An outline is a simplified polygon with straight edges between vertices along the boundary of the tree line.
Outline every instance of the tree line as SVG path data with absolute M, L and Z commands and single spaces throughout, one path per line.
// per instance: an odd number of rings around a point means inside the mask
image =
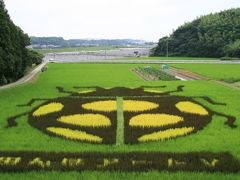
M 157 46 L 152 51 L 152 56 L 166 56 L 168 51 L 170 56 L 181 56 L 204 57 L 240 57 L 240 8 L 235 8 L 237 9 L 232 9 L 200 17 L 191 22 L 185 24 L 181 26 L 176 30 L 169 36 L 164 37 L 160 39 Z
M 1 85 L 13 82 L 24 76 L 25 72 L 26 72 L 27 68 L 32 66 L 32 64 L 40 64 L 42 60 L 43 56 L 37 53 L 26 48 L 30 43 L 30 39 L 27 34 L 22 31 L 20 27 L 16 26 L 10 18 L 9 14 L 5 7 L 4 1 L 0 0 L 0 85 Z
M 41 46 L 48 46 L 63 47 L 63 48 L 68 47 L 72 47 L 91 46 L 117 46 L 136 45 L 143 45 L 148 42 L 142 40 L 128 39 L 74 39 L 66 40 L 61 37 L 31 37 L 31 45 L 35 48 L 41 48 Z

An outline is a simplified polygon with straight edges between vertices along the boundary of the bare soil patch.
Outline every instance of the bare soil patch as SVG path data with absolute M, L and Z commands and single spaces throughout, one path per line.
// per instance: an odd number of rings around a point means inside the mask
M 186 80 L 209 80 L 209 78 L 203 76 L 192 72 L 186 70 L 178 69 L 171 67 L 170 66 L 169 71 L 165 72 L 172 75 L 176 77 L 179 77 Z

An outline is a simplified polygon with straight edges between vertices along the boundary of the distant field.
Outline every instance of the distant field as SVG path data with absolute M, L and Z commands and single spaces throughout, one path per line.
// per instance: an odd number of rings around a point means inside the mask
M 210 64 L 174 64 L 176 65 L 171 65 L 177 68 L 185 69 L 202 75 L 213 79 L 226 81 L 227 82 L 231 83 L 240 81 L 240 65 L 228 65 Z
M 70 52 L 88 51 L 92 51 L 107 50 L 117 49 L 117 47 L 109 46 L 101 46 L 97 47 L 84 47 L 68 48 L 64 48 L 48 49 L 33 49 L 36 51 L 43 54 L 52 53 Z
M 219 58 L 213 58 L 197 57 L 167 57 L 169 58 L 165 57 L 141 57 L 137 58 L 133 57 L 135 58 L 123 58 L 127 60 L 129 59 L 130 60 L 134 60 L 132 59 L 137 60 L 219 60 Z
M 98 47 L 83 47 L 69 48 L 65 48 L 47 49 L 33 49 L 36 51 L 43 54 L 52 53 L 70 52 L 88 51 L 93 51 L 108 50 L 112 50 L 122 48 L 127 48 L 125 47 L 104 46 L 100 46 Z M 219 58 L 215 58 L 197 57 L 161 57 L 129 57 L 131 58 L 125 57 L 127 58 L 122 58 L 120 59 L 129 60 L 219 60 Z M 148 48 L 150 47 L 145 47 Z
M 119 65 L 111 64 L 75 64 L 49 64 L 49 69 L 45 72 L 40 74 L 39 78 L 34 82 L 7 90 L 0 90 L 0 151 L 24 151 L 65 152 L 103 152 L 107 153 L 128 152 L 168 152 L 181 153 L 207 151 L 215 153 L 222 152 L 229 152 L 240 161 L 240 153 L 239 149 L 240 145 L 239 137 L 240 125 L 240 118 L 239 104 L 240 92 L 209 81 L 191 81 L 187 82 L 179 81 L 144 81 L 133 73 L 131 69 L 137 67 L 146 65 L 135 65 L 123 64 Z M 211 98 L 218 102 L 223 102 L 228 106 L 214 105 L 201 98 L 196 98 L 196 100 L 206 107 L 218 112 L 223 112 L 238 118 L 235 124 L 237 127 L 232 129 L 225 124 L 226 118 L 215 114 L 212 121 L 203 129 L 197 133 L 182 137 L 163 141 L 150 142 L 141 144 L 124 144 L 117 146 L 115 145 L 93 144 L 71 141 L 61 138 L 47 135 L 30 125 L 28 121 L 28 115 L 23 116 L 17 120 L 18 125 L 16 127 L 6 128 L 7 123 L 6 119 L 17 114 L 31 111 L 46 100 L 35 102 L 32 106 L 22 107 L 16 105 L 28 103 L 32 98 L 52 99 L 70 95 L 67 93 L 61 93 L 57 91 L 56 87 L 61 86 L 70 91 L 77 91 L 72 87 L 77 86 L 83 87 L 90 86 L 98 86 L 106 88 L 115 87 L 129 87 L 131 88 L 143 86 L 161 86 L 166 85 L 166 87 L 160 89 L 161 91 L 174 90 L 180 85 L 184 85 L 183 92 L 172 93 L 176 95 L 191 97 L 200 96 L 206 96 Z M 114 179 L 125 178 L 129 179 L 150 178 L 155 179 L 159 178 L 170 179 L 218 179 L 222 178 L 229 179 L 237 179 L 240 175 L 239 173 L 228 173 L 188 172 L 179 171 L 175 172 L 160 172 L 156 171 L 140 172 L 104 172 L 88 171 L 78 172 L 74 171 L 70 172 L 54 171 L 50 172 L 38 171 L 33 172 L 11 173 L 0 174 L 0 179 L 24 179 L 28 178 L 45 179 L 79 179 L 83 178 L 88 179 L 104 179 L 109 178 Z M 160 107 L 165 106 L 162 103 Z

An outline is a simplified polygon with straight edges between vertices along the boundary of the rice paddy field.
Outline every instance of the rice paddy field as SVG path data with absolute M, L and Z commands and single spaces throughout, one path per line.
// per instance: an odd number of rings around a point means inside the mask
M 13 88 L 0 91 L 0 179 L 146 179 L 240 179 L 240 110 L 239 105 L 240 91 L 223 86 L 212 81 L 145 81 L 135 74 L 132 69 L 143 65 L 119 64 L 79 64 L 49 64 L 46 72 L 40 74 L 33 82 Z M 238 65 L 198 65 L 198 68 L 193 65 L 176 65 L 176 67 L 188 69 L 194 72 L 208 76 L 213 79 L 232 78 L 239 78 Z M 227 72 L 224 77 L 221 72 Z
M 35 49 L 35 51 L 36 51 L 43 54 L 51 53 L 55 53 L 70 52 L 88 51 L 93 51 L 108 50 L 118 49 L 117 47 L 111 46 L 101 46 L 97 47 L 80 47 L 72 48 L 74 47 L 67 48 L 63 48 L 47 49 Z

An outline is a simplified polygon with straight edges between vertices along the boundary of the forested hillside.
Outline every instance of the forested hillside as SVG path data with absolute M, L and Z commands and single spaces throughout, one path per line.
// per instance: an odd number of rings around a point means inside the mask
M 136 45 L 143 45 L 148 42 L 143 40 L 127 39 L 74 39 L 66 40 L 61 37 L 31 37 L 31 45 L 35 48 L 43 48 L 47 46 L 52 47 L 72 47 L 91 46 L 117 46 Z
M 225 56 L 236 57 L 240 57 L 240 8 L 228 10 L 218 13 L 203 16 L 189 23 L 186 23 L 173 32 L 169 37 L 164 37 L 160 39 L 157 47 L 153 49 L 152 54 L 154 56 L 166 56 L 167 50 L 167 45 L 168 43 L 169 56 L 179 56 L 214 57 L 221 57 Z
M 26 49 L 26 46 L 30 45 L 30 40 L 27 34 L 24 33 L 19 27 L 15 26 L 11 19 L 10 18 L 4 4 L 3 0 L 0 0 L 0 85 L 10 83 L 15 81 L 23 76 L 28 66 L 30 66 L 34 63 L 37 63 L 36 64 L 41 62 L 42 56 L 35 52 Z

